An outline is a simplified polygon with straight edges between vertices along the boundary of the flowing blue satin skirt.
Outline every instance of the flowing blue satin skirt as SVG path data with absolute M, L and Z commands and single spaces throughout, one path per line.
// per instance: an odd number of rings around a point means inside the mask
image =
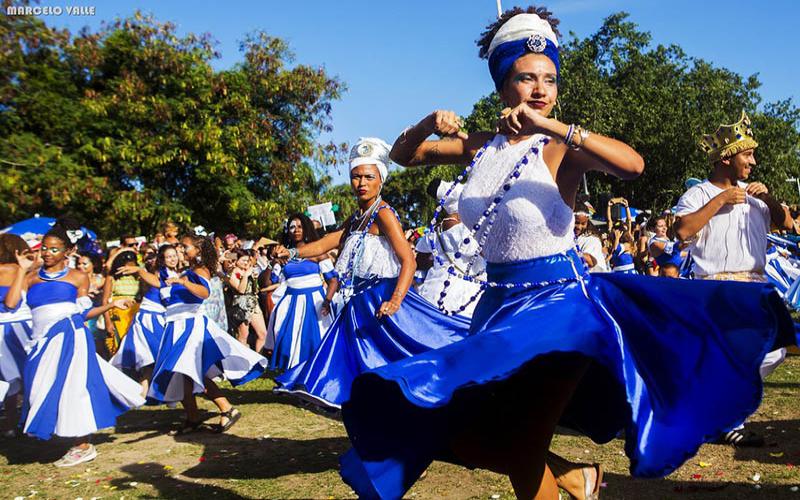
M 311 358 L 276 378 L 278 385 L 276 392 L 291 393 L 328 407 L 337 408 L 350 397 L 350 387 L 354 378 L 365 371 L 457 342 L 467 336 L 470 323 L 468 318 L 457 316 L 447 316 L 413 290 L 409 291 L 397 312 L 391 316 L 379 319 L 375 316 L 382 303 L 390 299 L 397 282 L 397 278 L 385 278 L 359 283 L 355 294 L 347 303 L 325 335 L 320 346 Z
M 575 252 L 520 262 L 487 266 L 489 279 L 503 283 L 529 281 L 543 285 L 529 288 L 491 288 L 484 293 L 473 317 L 471 336 L 460 342 L 372 370 L 354 379 L 350 400 L 342 406 L 342 416 L 354 448 L 341 457 L 341 475 L 360 497 L 399 498 L 435 458 L 466 464 L 451 450 L 455 429 L 475 431 L 471 409 L 493 405 L 492 395 L 509 386 L 525 390 L 538 388 L 534 367 L 558 370 L 559 355 L 576 355 L 591 361 L 560 421 L 600 443 L 609 442 L 623 428 L 633 475 L 656 478 L 670 473 L 696 452 L 699 446 L 743 422 L 759 405 L 763 389 L 758 366 L 770 350 L 794 343 L 794 330 L 789 313 L 771 284 L 680 280 L 613 273 L 588 275 Z M 519 428 L 499 426 L 491 431 L 513 433 Z

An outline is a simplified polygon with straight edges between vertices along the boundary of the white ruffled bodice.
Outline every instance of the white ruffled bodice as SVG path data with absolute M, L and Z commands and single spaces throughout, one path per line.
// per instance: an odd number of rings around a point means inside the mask
M 385 237 L 361 232 L 351 232 L 345 242 L 336 265 L 336 269 L 340 276 L 346 276 L 350 261 L 354 259 L 353 278 L 389 278 L 398 277 L 400 270 L 400 264 L 389 242 Z
M 32 339 L 38 339 L 44 337 L 51 326 L 65 318 L 70 318 L 76 315 L 80 315 L 82 311 L 78 304 L 74 302 L 54 302 L 56 303 L 45 304 L 31 309 L 32 319 Z
M 572 209 L 566 205 L 541 154 L 531 156 L 531 161 L 521 168 L 521 174 L 500 203 L 494 225 L 483 249 L 483 255 L 488 262 L 501 263 L 527 260 L 565 252 L 574 247 L 574 218 Z M 538 134 L 516 144 L 509 144 L 505 136 L 497 134 L 474 167 L 460 199 L 459 214 L 466 225 L 471 228 L 479 219 L 507 180 L 515 165 L 535 142 L 540 141 L 543 136 Z M 488 225 L 484 223 L 483 232 Z M 480 238 L 481 232 L 475 236 Z

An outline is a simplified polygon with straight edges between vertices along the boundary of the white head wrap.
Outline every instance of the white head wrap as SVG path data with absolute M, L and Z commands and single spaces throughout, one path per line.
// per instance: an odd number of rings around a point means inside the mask
M 389 156 L 391 146 L 381 139 L 377 138 L 368 137 L 366 138 L 360 138 L 356 144 L 352 147 L 350 154 L 350 170 L 362 165 L 369 164 L 375 165 L 378 169 L 381 176 L 381 180 L 385 183 L 388 177 L 388 167 L 391 163 Z
M 447 193 L 451 186 L 456 185 L 445 200 L 444 209 L 450 215 L 458 213 L 458 205 L 464 186 L 463 184 L 456 184 L 452 182 L 441 181 L 437 190 L 437 199 L 441 200 Z
M 523 13 L 514 16 L 501 26 L 491 41 L 488 51 L 487 57 L 490 57 L 496 48 L 501 44 L 506 42 L 527 39 L 534 35 L 540 35 L 550 41 L 557 48 L 559 47 L 557 38 L 550 24 L 535 14 Z

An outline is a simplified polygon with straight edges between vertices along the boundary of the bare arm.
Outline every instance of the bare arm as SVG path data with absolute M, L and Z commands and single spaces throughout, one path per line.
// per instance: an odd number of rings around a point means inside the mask
M 637 178 L 644 171 L 644 160 L 633 148 L 618 140 L 592 132 L 584 141 L 579 135 L 573 134 L 572 144 L 581 148 L 579 149 L 566 148 L 561 164 L 577 170 L 581 174 L 587 171 L 595 170 L 604 172 L 626 180 Z M 552 118 L 545 117 L 537 113 L 525 103 L 505 111 L 499 123 L 501 133 L 524 135 L 539 133 L 566 139 L 570 126 Z
M 403 132 L 395 141 L 389 157 L 398 164 L 408 167 L 424 165 L 454 164 L 467 165 L 484 142 L 491 138 L 495 134 L 486 132 L 481 132 L 468 135 L 460 130 L 460 121 L 453 111 L 437 110 L 424 118 L 417 124 Z M 442 135 L 444 139 L 430 141 L 426 139 L 434 133 Z
M 781 230 L 791 230 L 794 226 L 789 210 L 782 205 L 769 194 L 766 186 L 759 182 L 749 183 L 746 189 L 746 193 L 759 199 L 765 203 L 769 209 L 771 222 L 774 227 Z
M 241 294 L 245 292 L 247 287 L 247 279 L 250 274 L 244 273 L 241 279 L 237 277 L 237 272 L 232 272 L 228 279 L 228 282 L 237 292 Z
M 136 265 L 126 265 L 119 268 L 117 274 L 126 275 L 131 275 L 135 274 L 149 285 L 156 288 L 160 288 L 161 284 L 159 277 L 155 274 L 151 273 L 144 268 Z
M 379 212 L 377 218 L 378 227 L 381 232 L 388 240 L 400 263 L 401 267 L 396 286 L 394 291 L 390 300 L 386 301 L 379 311 L 378 316 L 389 315 L 393 314 L 399 307 L 412 283 L 414 274 L 416 270 L 416 263 L 410 246 L 406 239 L 399 221 L 391 210 L 385 209 Z M 384 305 L 390 305 L 390 307 L 384 314 Z
M 19 306 L 21 301 L 23 287 L 26 288 L 26 284 L 28 272 L 37 265 L 42 264 L 38 254 L 32 254 L 28 252 L 21 254 L 15 250 L 15 255 L 18 266 L 15 271 L 14 278 L 5 297 L 4 304 L 8 309 L 13 309 Z
M 733 187 L 724 191 L 713 198 L 700 209 L 698 211 L 678 217 L 675 222 L 674 229 L 677 236 L 680 240 L 686 240 L 690 239 L 699 232 L 720 209 L 727 204 L 745 203 L 745 193 L 744 189 L 737 187 Z
M 303 258 L 309 258 L 318 256 L 326 253 L 336 248 L 340 245 L 344 230 L 341 229 L 334 232 L 328 233 L 319 240 L 305 244 L 302 248 L 298 249 L 298 257 Z
M 180 276 L 182 277 L 168 279 L 167 284 L 177 283 L 182 285 L 192 294 L 202 299 L 207 299 L 211 293 L 204 285 L 193 283 L 185 276 Z M 193 270 L 197 274 L 207 279 L 210 279 L 210 273 L 205 267 L 199 267 Z
M 109 274 L 106 277 L 103 287 L 102 304 L 105 305 L 109 304 L 112 294 L 113 285 L 114 281 L 114 277 Z M 114 325 L 111 316 L 108 312 L 111 309 L 109 308 L 99 314 L 104 314 L 105 329 L 108 333 L 113 334 L 114 332 Z

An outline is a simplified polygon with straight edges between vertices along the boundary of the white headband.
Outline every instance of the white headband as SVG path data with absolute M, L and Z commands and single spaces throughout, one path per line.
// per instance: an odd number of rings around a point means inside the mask
M 350 171 L 361 165 L 371 164 L 376 166 L 380 173 L 382 182 L 386 182 L 389 174 L 388 167 L 391 163 L 389 156 L 391 146 L 381 139 L 377 138 L 368 137 L 366 138 L 360 138 L 356 144 L 352 147 L 350 154 Z
M 557 38 L 550 24 L 535 14 L 517 14 L 501 26 L 491 41 L 488 51 L 487 58 L 490 57 L 496 48 L 503 43 L 516 40 L 527 39 L 533 35 L 541 35 L 552 43 L 557 48 L 559 47 Z
M 446 212 L 451 215 L 458 213 L 458 205 L 464 185 L 459 183 L 455 185 L 449 195 L 445 200 L 443 207 Z M 446 195 L 448 191 L 454 183 L 452 182 L 441 181 L 437 190 L 437 199 L 441 200 Z

